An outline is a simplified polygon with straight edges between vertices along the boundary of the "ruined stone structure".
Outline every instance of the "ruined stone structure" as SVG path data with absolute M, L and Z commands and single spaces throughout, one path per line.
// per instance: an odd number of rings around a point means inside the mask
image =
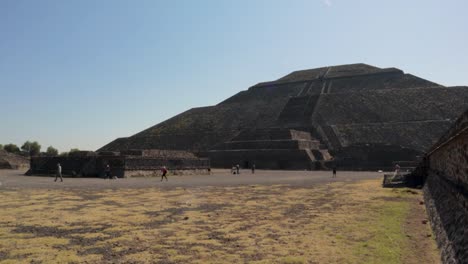
M 159 150 L 152 149 L 150 150 L 128 150 L 120 152 L 102 152 L 82 151 L 71 153 L 66 157 L 33 157 L 31 160 L 31 167 L 27 174 L 30 175 L 37 175 L 44 174 L 52 175 L 56 173 L 56 166 L 59 162 L 62 167 L 62 173 L 65 175 L 81 177 L 92 177 L 103 176 L 105 166 L 109 163 L 111 170 L 111 174 L 120 178 L 140 176 L 152 176 L 159 175 L 161 166 L 166 166 L 172 175 L 196 174 L 208 174 L 210 169 L 210 164 L 208 159 L 204 158 L 198 158 L 194 154 L 183 151 Z
M 217 105 L 191 109 L 128 138 L 119 138 L 99 150 L 117 151 L 129 149 L 149 149 L 154 148 L 192 151 L 210 158 L 214 166 L 226 167 L 235 164 L 245 165 L 256 163 L 258 168 L 309 169 L 327 167 L 332 156 L 339 167 L 351 169 L 389 169 L 393 160 L 415 160 L 429 149 L 463 111 L 468 101 L 468 87 L 446 87 L 412 75 L 395 68 L 379 68 L 364 64 L 352 64 L 297 71 L 275 81 L 260 83 L 240 92 Z M 275 131 L 284 131 L 278 136 Z
M 20 170 L 29 168 L 29 159 L 25 157 L 7 152 L 1 149 L 0 150 L 0 169 L 18 169 Z
M 426 156 L 425 161 L 420 168 L 421 172 L 426 179 L 424 190 L 426 205 L 431 222 L 441 253 L 443 263 L 468 263 L 468 110 L 439 141 Z

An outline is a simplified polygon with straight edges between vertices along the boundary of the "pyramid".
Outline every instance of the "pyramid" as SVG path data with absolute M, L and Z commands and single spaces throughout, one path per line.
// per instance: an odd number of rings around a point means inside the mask
M 297 71 L 291 73 L 275 81 L 259 83 L 235 95 L 216 105 L 191 109 L 132 136 L 117 139 L 102 147 L 99 151 L 118 151 L 132 149 L 162 149 L 191 151 L 211 159 L 212 167 L 229 167 L 235 164 L 247 165 L 256 164 L 256 168 L 289 169 L 311 169 L 324 168 L 330 160 L 344 168 L 363 169 L 390 167 L 393 161 L 404 160 L 415 160 L 432 146 L 468 106 L 468 86 L 448 87 L 408 74 L 397 68 L 380 68 L 365 64 L 350 64 Z

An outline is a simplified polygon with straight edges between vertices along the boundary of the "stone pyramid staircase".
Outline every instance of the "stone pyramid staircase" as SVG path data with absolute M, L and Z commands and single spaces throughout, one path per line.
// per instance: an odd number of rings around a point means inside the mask
M 321 144 L 319 140 L 312 138 L 310 132 L 286 128 L 281 128 L 271 128 L 248 130 L 243 131 L 231 140 L 218 145 L 208 152 L 213 167 L 223 167 L 228 168 L 237 164 L 244 168 L 250 168 L 253 164 L 260 169 L 303 169 L 312 170 L 322 168 L 325 161 L 329 161 L 332 158 L 327 149 Z

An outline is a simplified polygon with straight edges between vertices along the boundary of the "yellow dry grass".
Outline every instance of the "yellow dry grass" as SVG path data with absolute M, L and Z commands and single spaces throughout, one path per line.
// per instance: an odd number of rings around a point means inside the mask
M 439 257 L 433 241 L 428 242 L 431 246 L 420 252 L 411 252 L 408 246 L 411 242 L 405 234 L 404 226 L 410 212 L 410 206 L 422 197 L 420 191 L 415 194 L 402 189 L 394 190 L 381 188 L 379 180 L 371 180 L 355 183 L 338 183 L 318 185 L 310 187 L 268 186 L 213 187 L 162 189 L 78 190 L 45 190 L 37 189 L 0 191 L 0 263 L 93 263 L 337 263 L 404 263 L 420 254 L 428 255 L 434 262 Z M 422 226 L 418 232 L 429 240 L 429 226 Z

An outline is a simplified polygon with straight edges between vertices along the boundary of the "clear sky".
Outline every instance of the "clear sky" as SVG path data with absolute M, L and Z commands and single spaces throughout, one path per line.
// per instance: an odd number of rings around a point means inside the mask
M 266 0 L 207 1 L 177 0 L 171 1 L 69 0 L 41 1 L 1 0 L 0 5 L 0 138 L 0 144 L 13 143 L 20 145 L 27 140 L 37 140 L 45 148 L 51 144 L 63 152 L 73 148 L 95 150 L 118 137 L 129 136 L 190 108 L 215 104 L 259 82 L 274 80 L 293 71 L 324 66 L 362 62 L 381 67 L 394 67 L 444 85 L 468 85 L 468 1 L 464 0 L 380 0 L 286 0 L 282 1 Z

